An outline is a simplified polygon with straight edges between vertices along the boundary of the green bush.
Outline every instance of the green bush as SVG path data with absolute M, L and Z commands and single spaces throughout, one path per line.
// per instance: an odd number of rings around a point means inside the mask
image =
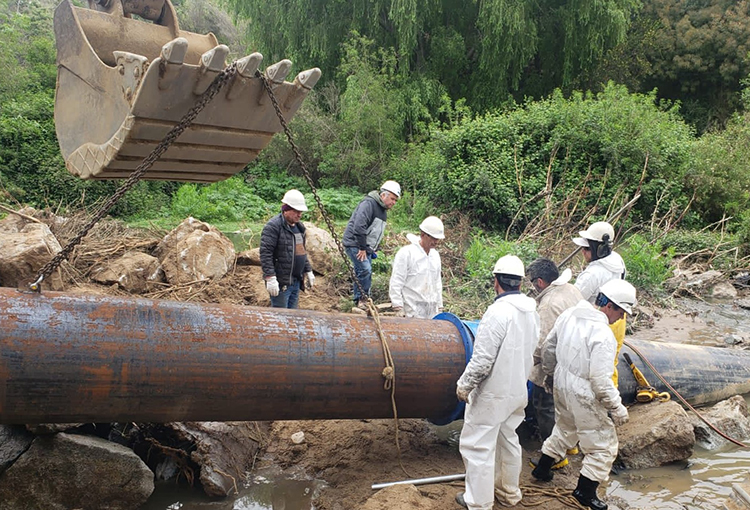
M 251 220 L 259 220 L 267 218 L 272 211 L 268 204 L 261 198 L 255 195 L 250 187 L 246 185 L 241 177 L 236 176 L 229 179 L 208 185 L 185 184 L 180 187 L 172 198 L 169 213 L 174 216 L 183 218 L 189 215 L 206 222 Z
M 480 231 L 472 240 L 465 252 L 465 274 L 471 279 L 488 279 L 498 258 L 507 254 L 519 256 L 526 266 L 539 256 L 536 245 L 529 242 L 512 242 L 486 236 Z
M 335 220 L 348 220 L 354 210 L 360 201 L 364 198 L 364 194 L 351 187 L 343 187 L 339 188 L 325 188 L 317 189 L 318 195 L 327 213 Z M 318 222 L 322 219 L 317 209 L 317 205 L 312 192 L 306 192 L 305 197 L 308 208 L 311 212 L 311 216 Z
M 545 189 L 549 170 L 554 191 L 553 204 L 561 204 L 572 197 L 581 196 L 576 210 L 583 212 L 595 207 L 597 213 L 604 212 L 616 197 L 632 196 L 639 187 L 646 157 L 648 164 L 642 188 L 643 196 L 631 213 L 631 221 L 650 218 L 657 206 L 664 210 L 685 193 L 682 180 L 693 140 L 693 132 L 679 117 L 675 107 L 657 105 L 655 94 L 631 94 L 623 87 L 609 83 L 599 95 L 576 93 L 566 99 L 560 92 L 545 100 L 528 102 L 512 109 L 466 121 L 451 129 L 435 133 L 434 140 L 422 148 L 424 155 L 409 159 L 426 162 L 424 181 L 427 193 L 441 206 L 466 212 L 487 226 L 506 228 L 523 203 L 523 213 L 515 225 L 520 229 L 543 209 L 545 200 L 530 200 Z M 658 179 L 669 185 L 649 186 L 651 182 Z
M 658 294 L 662 291 L 663 281 L 672 276 L 671 263 L 675 253 L 674 247 L 664 248 L 661 242 L 640 234 L 634 234 L 625 240 L 619 252 L 623 258 L 627 269 L 627 278 L 638 290 L 647 292 L 651 294 Z

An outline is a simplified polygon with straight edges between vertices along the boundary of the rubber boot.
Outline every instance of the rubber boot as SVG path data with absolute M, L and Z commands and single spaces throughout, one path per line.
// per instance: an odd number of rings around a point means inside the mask
M 468 507 L 465 501 L 464 496 L 465 492 L 460 492 L 456 494 L 455 499 L 456 503 L 460 505 L 460 506 L 464 508 L 468 508 Z
M 542 454 L 541 458 L 536 463 L 536 467 L 532 471 L 532 476 L 540 481 L 548 482 L 552 480 L 554 475 L 551 470 L 552 465 L 555 463 L 554 459 L 546 454 Z
M 580 504 L 594 510 L 607 510 L 608 505 L 602 501 L 597 496 L 597 489 L 600 483 L 591 480 L 580 474 L 576 489 L 573 491 L 573 495 Z

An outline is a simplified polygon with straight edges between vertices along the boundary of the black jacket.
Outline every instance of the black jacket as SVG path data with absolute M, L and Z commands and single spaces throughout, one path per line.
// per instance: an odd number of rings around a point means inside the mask
M 295 243 L 294 234 L 281 213 L 267 222 L 261 233 L 260 256 L 264 278 L 276 276 L 281 287 L 293 284 L 292 275 L 295 253 Z M 304 244 L 306 240 L 305 227 L 302 222 L 298 222 L 297 226 L 302 235 Z M 308 258 L 305 262 L 304 273 L 313 271 Z M 302 278 L 301 287 L 304 291 L 304 278 Z

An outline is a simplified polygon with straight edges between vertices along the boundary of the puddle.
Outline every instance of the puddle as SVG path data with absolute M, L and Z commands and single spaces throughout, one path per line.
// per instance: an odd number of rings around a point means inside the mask
M 156 485 L 155 491 L 141 510 L 314 510 L 312 501 L 324 484 L 318 480 L 302 480 L 287 478 L 283 476 L 274 477 L 257 475 L 239 489 L 239 494 L 222 499 L 211 499 L 201 489 L 189 488 L 170 482 L 161 482 Z
M 723 510 L 725 500 L 732 494 L 732 483 L 740 483 L 746 481 L 750 464 L 750 450 L 729 446 L 711 451 L 705 450 L 696 446 L 695 452 L 687 463 L 666 466 L 655 468 L 630 471 L 611 477 L 606 489 L 606 494 L 624 499 L 633 508 L 657 508 L 661 510 Z

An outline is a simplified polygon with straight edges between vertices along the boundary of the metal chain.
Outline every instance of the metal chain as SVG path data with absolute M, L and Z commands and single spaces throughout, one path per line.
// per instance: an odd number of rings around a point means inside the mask
M 237 66 L 235 62 L 220 72 L 206 90 L 198 99 L 195 104 L 167 134 L 148 156 L 144 159 L 121 186 L 115 192 L 98 210 L 92 218 L 70 242 L 46 264 L 38 271 L 36 280 L 29 285 L 31 290 L 37 292 L 41 291 L 41 282 L 46 278 L 65 260 L 88 233 L 108 212 L 141 178 L 186 129 L 190 126 L 198 115 L 232 77 L 236 74 Z
M 334 240 L 341 256 L 348 269 L 350 277 L 359 290 L 361 296 L 366 296 L 364 289 L 356 275 L 352 264 L 337 234 L 332 220 L 324 206 L 312 179 L 309 171 L 294 140 L 271 86 L 266 78 L 260 72 L 256 71 L 256 77 L 259 77 L 272 103 L 285 134 L 297 161 L 312 192 L 319 209 Z M 390 390 L 392 407 L 395 425 L 395 435 L 399 461 L 400 466 L 406 475 L 411 477 L 403 465 L 400 447 L 398 414 L 395 399 L 395 366 L 390 349 L 382 328 L 378 311 L 369 295 L 367 299 L 369 313 L 374 318 L 378 335 L 383 349 L 385 367 L 381 373 L 385 380 L 384 390 Z

